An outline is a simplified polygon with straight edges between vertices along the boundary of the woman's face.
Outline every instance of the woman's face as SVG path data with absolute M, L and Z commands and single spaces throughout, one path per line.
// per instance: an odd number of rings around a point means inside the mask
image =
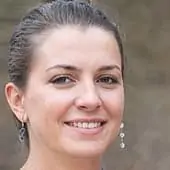
M 115 138 L 118 134 L 124 108 L 124 92 L 122 76 L 121 58 L 118 46 L 116 40 L 111 33 L 106 32 L 100 28 L 94 27 L 83 29 L 76 27 L 67 26 L 59 29 L 55 29 L 45 35 L 45 37 L 36 48 L 34 55 L 34 60 L 29 74 L 28 81 L 24 97 L 24 102 L 25 112 L 28 118 L 28 126 L 30 137 L 30 141 L 31 145 L 36 145 L 37 148 L 69 155 L 80 156 L 99 156 L 105 151 L 108 146 Z

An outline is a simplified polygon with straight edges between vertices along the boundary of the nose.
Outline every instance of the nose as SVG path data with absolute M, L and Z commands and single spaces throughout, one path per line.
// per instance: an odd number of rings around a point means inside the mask
M 96 110 L 100 108 L 102 103 L 101 100 L 100 96 L 95 87 L 86 87 L 88 88 L 81 90 L 83 91 L 76 99 L 75 104 L 77 108 L 83 111 L 87 112 L 91 112 Z

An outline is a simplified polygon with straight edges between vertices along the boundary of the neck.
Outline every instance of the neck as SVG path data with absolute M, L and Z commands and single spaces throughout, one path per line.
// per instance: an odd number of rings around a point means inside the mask
M 36 150 L 32 148 L 30 151 L 28 158 L 25 164 L 22 169 L 23 170 L 65 170 L 101 170 L 101 158 L 99 157 L 92 158 L 86 157 L 82 158 L 78 157 L 69 156 L 65 154 L 59 153 L 54 152 L 45 150 L 41 148 L 42 149 L 37 150 L 37 147 Z

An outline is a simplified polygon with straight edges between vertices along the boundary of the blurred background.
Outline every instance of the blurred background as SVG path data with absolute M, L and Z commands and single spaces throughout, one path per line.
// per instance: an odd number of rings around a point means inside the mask
M 126 134 L 125 138 L 125 142 L 127 146 L 125 150 L 119 149 L 120 138 L 118 137 L 116 142 L 110 147 L 104 158 L 105 165 L 108 170 L 170 170 L 170 113 L 170 54 L 170 0 L 106 0 L 104 1 L 100 0 L 99 2 L 104 9 L 120 26 L 120 30 L 123 38 L 126 58 L 126 72 L 125 76 L 126 96 L 126 104 L 124 118 L 125 126 L 124 130 Z M 17 169 L 24 163 L 23 154 L 23 147 L 17 142 L 18 136 L 12 116 L 4 98 L 4 85 L 7 80 L 7 50 L 8 42 L 14 26 L 29 7 L 39 3 L 39 0 L 0 0 L 0 170 L 12 170 Z

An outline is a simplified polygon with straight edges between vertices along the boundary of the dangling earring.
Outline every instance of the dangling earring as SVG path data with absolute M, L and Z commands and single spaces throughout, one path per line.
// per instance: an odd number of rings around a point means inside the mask
M 123 149 L 125 148 L 124 137 L 125 137 L 125 133 L 123 131 L 124 125 L 123 121 L 120 126 L 120 135 L 119 133 L 120 139 L 120 148 Z
M 25 133 L 26 131 L 24 121 L 22 120 L 21 124 L 21 128 L 19 130 L 19 139 L 22 144 L 24 141 Z

